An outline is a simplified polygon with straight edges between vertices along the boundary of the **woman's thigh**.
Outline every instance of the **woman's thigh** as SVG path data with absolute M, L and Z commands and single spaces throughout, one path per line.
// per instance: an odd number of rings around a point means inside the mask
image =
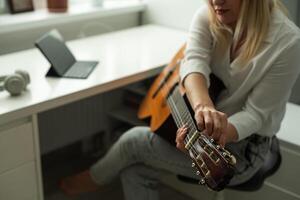
M 135 127 L 124 134 L 120 139 L 122 141 L 133 148 L 131 150 L 135 152 L 133 157 L 137 158 L 137 162 L 141 162 L 146 165 L 150 166 L 154 168 L 167 171 L 176 174 L 178 174 L 190 177 L 197 178 L 195 169 L 191 167 L 192 161 L 187 154 L 182 152 L 165 140 L 158 135 L 154 133 L 152 133 L 149 127 Z

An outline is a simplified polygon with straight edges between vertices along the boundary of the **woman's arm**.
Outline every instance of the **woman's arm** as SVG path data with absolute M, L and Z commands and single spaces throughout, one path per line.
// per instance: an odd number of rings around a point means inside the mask
M 209 95 L 208 88 L 205 76 L 203 74 L 199 73 L 191 73 L 186 77 L 184 82 L 183 85 L 186 90 L 186 93 L 188 98 L 191 105 L 194 110 L 200 105 L 203 106 L 214 107 L 214 105 Z
M 211 53 L 213 46 L 212 38 L 209 27 L 209 20 L 207 15 L 208 11 L 208 7 L 203 7 L 198 10 L 193 18 L 189 33 L 185 54 L 185 58 L 180 68 L 180 76 L 183 84 L 186 90 L 187 95 L 191 105 L 195 112 L 195 119 L 200 130 L 204 130 L 205 133 L 213 138 L 223 146 L 227 142 L 232 141 L 236 134 L 233 127 L 227 123 L 227 117 L 224 113 L 217 111 L 208 93 L 208 89 L 210 82 L 209 75 L 211 71 L 210 67 Z M 175 141 L 183 143 L 184 135 Z M 227 134 L 222 134 L 229 131 L 231 132 Z
M 210 136 L 223 146 L 228 142 L 232 142 L 238 140 L 238 135 L 235 127 L 227 122 L 227 117 L 225 113 L 220 112 L 216 110 L 214 105 L 209 95 L 206 78 L 203 74 L 199 73 L 191 73 L 185 78 L 184 85 L 188 99 L 195 113 L 195 118 L 197 125 L 200 130 L 204 130 L 205 133 Z M 175 142 L 179 142 L 179 148 L 184 147 L 180 143 L 181 141 L 182 143 L 186 134 L 186 130 L 184 133 L 180 133 L 182 135 Z M 183 130 L 178 130 L 180 132 Z
M 254 133 L 256 133 L 263 127 L 265 123 L 273 119 L 273 117 L 277 115 L 278 109 L 284 106 L 287 102 L 289 98 L 291 90 L 299 74 L 300 70 L 299 64 L 300 60 L 299 54 L 300 50 L 300 38 L 296 41 L 290 41 L 292 42 L 286 46 L 278 56 L 276 60 L 260 82 L 255 85 L 248 97 L 242 110 L 229 117 L 229 121 L 235 126 L 239 135 L 239 140 L 243 139 Z M 272 125 L 279 126 L 277 121 Z

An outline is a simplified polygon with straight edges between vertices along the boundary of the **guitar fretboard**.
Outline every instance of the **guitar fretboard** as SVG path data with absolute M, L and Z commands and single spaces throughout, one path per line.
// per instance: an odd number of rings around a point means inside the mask
M 180 93 L 179 88 L 180 87 L 176 86 L 173 91 L 169 95 L 167 98 L 167 100 L 171 113 L 176 124 L 178 128 L 182 127 L 183 125 L 187 125 L 188 129 L 188 133 L 186 139 L 185 138 L 185 143 L 189 142 L 188 141 L 197 130 L 197 128 L 192 117 L 186 104 L 184 100 L 184 99 Z

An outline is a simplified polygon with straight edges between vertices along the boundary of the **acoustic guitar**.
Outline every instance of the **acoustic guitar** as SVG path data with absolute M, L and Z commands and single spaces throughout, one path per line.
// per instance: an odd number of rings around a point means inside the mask
M 154 81 L 149 90 L 146 96 L 141 103 L 138 113 L 138 118 L 149 120 L 151 130 L 174 144 L 177 129 L 185 124 L 188 126 L 188 133 L 185 139 L 185 147 L 189 153 L 190 158 L 193 160 L 192 167 L 196 167 L 200 182 L 200 184 L 205 185 L 209 188 L 216 191 L 223 190 L 233 176 L 236 160 L 234 156 L 224 148 L 223 148 L 214 141 L 201 132 L 197 127 L 193 117 L 193 111 L 186 97 L 184 88 L 180 85 L 179 72 L 180 65 L 184 55 L 185 46 L 183 46 L 177 53 L 168 65 L 163 70 Z M 212 77 L 210 91 L 211 98 L 214 100 L 218 91 L 222 89 L 221 85 L 215 77 Z

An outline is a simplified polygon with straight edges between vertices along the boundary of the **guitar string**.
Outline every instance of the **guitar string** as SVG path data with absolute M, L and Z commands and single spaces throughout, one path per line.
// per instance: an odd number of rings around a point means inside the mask
M 184 100 L 182 96 L 179 91 L 179 87 L 177 86 L 168 96 L 167 100 L 169 103 L 169 107 L 174 118 L 174 120 L 178 128 L 185 124 L 186 121 L 192 128 L 191 130 L 192 130 L 198 131 L 192 117 Z M 201 133 L 200 134 L 201 139 L 198 140 L 200 144 L 200 146 L 205 146 L 212 143 Z M 194 159 L 199 159 L 196 157 L 200 154 L 196 152 L 196 148 L 193 142 L 192 141 L 190 149 L 190 153 L 193 154 Z M 192 131 L 191 132 L 187 134 L 186 138 L 183 140 L 187 143 L 189 140 L 190 133 L 195 133 Z M 209 156 L 207 157 L 212 157 L 207 153 L 209 152 L 203 151 Z M 205 164 L 204 159 L 203 161 L 200 155 L 200 158 Z M 221 157 L 223 157 L 222 154 Z
M 174 109 L 175 109 L 175 103 L 172 101 L 174 101 L 172 96 L 170 96 L 169 95 L 168 100 L 170 106 L 171 112 L 173 116 L 175 122 L 178 128 L 179 128 L 183 125 L 180 123 L 181 121 L 179 117 L 179 116 Z
M 195 133 L 193 132 L 198 131 L 197 127 L 196 127 L 192 117 L 182 96 L 180 93 L 178 87 L 176 90 L 178 91 L 174 92 L 174 95 L 173 95 L 176 100 L 177 98 L 177 101 L 180 101 L 179 107 L 177 104 L 176 109 L 177 107 L 179 111 L 177 112 L 181 113 L 184 113 L 184 118 L 186 119 L 182 119 L 189 122 L 192 127 L 192 133 Z M 207 138 L 202 138 L 204 141 L 201 142 L 208 143 L 210 142 L 206 140 L 208 139 Z M 203 135 L 202 132 L 201 135 Z M 203 145 L 205 145 L 204 143 Z
M 178 128 L 185 124 L 184 123 L 183 120 L 188 121 L 186 122 L 193 126 L 191 130 L 193 130 L 192 133 L 195 133 L 195 131 L 198 131 L 196 127 L 195 126 L 193 119 L 190 114 L 186 105 L 179 91 L 178 86 L 175 88 L 176 92 L 172 92 L 178 95 L 176 96 L 179 96 L 175 99 L 178 99 L 182 101 L 181 104 L 183 106 L 182 110 L 187 112 L 182 112 L 186 114 L 187 115 L 183 114 L 183 119 L 180 118 L 180 112 L 176 109 L 174 100 L 171 93 L 170 95 L 168 89 L 172 87 L 163 87 L 160 89 L 164 90 L 166 90 L 168 91 L 164 94 L 168 94 L 167 98 L 165 98 L 169 101 L 170 105 L 171 111 L 172 114 L 172 110 L 173 110 L 173 114 L 174 120 Z M 190 150 L 194 157 L 195 158 L 199 155 L 197 152 L 195 147 L 193 143 L 192 142 Z M 185 139 L 185 142 L 188 143 L 190 139 L 190 133 L 188 133 Z M 165 82 L 165 85 L 168 86 L 168 82 Z M 205 144 L 205 141 L 201 141 L 204 142 Z M 175 107 L 175 111 L 174 109 Z M 180 123 L 181 121 L 181 125 Z M 202 139 L 204 139 L 203 137 Z M 173 106 L 172 105 L 173 103 Z M 173 109 L 172 108 L 173 107 Z
M 192 117 L 189 112 L 187 107 L 177 87 L 177 89 L 176 87 L 171 95 L 170 94 L 168 99 L 169 101 L 172 114 L 173 113 L 177 124 L 179 125 L 184 123 L 183 119 L 180 117 L 182 112 L 186 113 L 186 116 L 189 116 L 189 119 L 192 119 Z M 191 154 L 192 152 L 195 159 L 196 159 L 199 154 L 196 149 L 194 144 L 192 143 L 190 150 L 191 150 Z M 193 129 L 197 130 L 197 127 L 196 129 L 193 119 L 191 124 Z M 201 161 L 205 163 L 203 159 L 200 156 Z M 200 143 L 202 142 L 206 143 L 204 141 L 200 140 L 199 141 Z M 204 139 L 203 137 L 202 139 Z M 186 142 L 188 142 L 187 140 Z M 188 138 L 188 135 L 187 136 Z M 203 146 L 203 143 L 202 144 Z
M 194 158 L 195 158 L 199 155 L 198 154 L 195 148 L 194 149 L 194 145 L 193 144 L 189 150 L 190 150 L 190 153 L 192 153 Z M 189 136 L 186 137 L 188 138 L 185 138 L 185 142 L 187 143 L 189 139 L 186 139 L 189 138 Z M 180 120 L 179 119 L 177 123 L 180 124 Z M 176 115 L 177 117 L 177 114 Z
M 180 127 L 185 124 L 184 123 L 180 116 L 180 113 L 182 113 L 178 110 L 176 105 L 174 96 L 176 97 L 175 94 L 180 95 L 178 88 L 175 88 L 175 89 L 173 93 L 174 94 L 170 94 L 167 100 L 169 101 L 170 105 L 171 111 L 173 114 L 175 122 L 179 128 Z M 192 143 L 191 151 L 196 155 L 198 155 L 195 148 L 193 144 Z M 188 133 L 185 139 L 185 142 L 188 143 L 190 135 Z M 179 106 L 180 105 L 184 106 L 185 105 L 184 102 L 180 102 Z M 184 99 L 176 98 L 178 100 L 177 102 Z M 191 127 L 194 128 L 194 126 Z
M 175 114 L 179 120 L 178 119 L 180 125 L 180 121 L 183 126 L 184 121 L 188 118 L 189 124 L 192 128 L 191 130 L 194 130 L 190 133 L 194 133 L 194 131 L 198 131 L 195 125 L 192 117 L 189 111 L 185 102 L 184 101 L 182 96 L 179 91 L 179 89 L 178 87 L 174 89 L 172 96 L 170 96 L 173 105 L 173 109 L 175 109 Z M 200 146 L 205 146 L 208 141 L 206 141 L 206 138 L 200 137 L 203 139 L 198 141 L 203 145 Z M 192 142 L 192 145 L 191 145 L 193 149 L 196 149 L 194 144 Z M 183 113 L 184 113 L 185 119 L 180 117 L 183 115 L 181 114 Z M 186 141 L 187 143 L 189 139 L 189 135 L 186 136 L 188 136 Z M 195 152 L 197 156 L 199 154 Z M 176 103 L 176 107 L 175 105 Z
M 173 113 L 174 120 L 177 125 L 177 127 L 181 127 L 180 122 L 181 121 L 178 115 L 174 109 L 173 109 L 174 107 L 173 106 L 175 105 L 171 106 L 170 105 L 171 111 L 172 115 Z M 191 150 L 195 157 L 197 157 L 194 155 L 198 155 L 197 154 L 196 150 L 192 147 Z M 186 139 L 189 138 L 188 134 L 186 138 L 185 138 L 185 142 L 187 143 L 189 139 Z M 172 99 L 169 99 L 169 103 L 172 104 L 174 104 L 172 101 Z
M 183 123 L 184 121 L 188 123 L 190 128 L 190 133 L 188 133 L 193 135 L 197 129 L 195 126 L 194 122 L 186 105 L 184 101 L 182 96 L 179 91 L 179 88 L 177 87 L 174 92 L 174 96 L 178 103 L 179 103 L 178 107 L 178 114 L 180 115 L 179 113 L 183 113 L 183 117 L 182 119 Z M 191 146 L 194 150 L 196 148 L 192 142 Z M 177 108 L 176 106 L 175 108 Z M 196 154 L 197 156 L 197 153 Z
M 168 82 L 165 82 L 165 87 L 162 87 L 161 90 L 165 90 L 164 93 L 167 94 L 166 98 L 168 102 L 169 98 L 171 98 L 171 101 L 173 98 L 173 94 L 170 93 L 173 92 L 168 90 L 173 87 L 170 87 Z M 173 118 L 178 128 L 182 126 L 184 124 L 180 124 L 181 121 L 180 120 L 179 114 L 178 116 L 175 111 L 174 113 L 173 111 L 174 115 L 173 113 Z M 189 139 L 189 135 L 188 134 L 186 138 L 185 139 L 185 140 L 188 139 Z M 171 108 L 171 113 L 172 111 L 172 106 L 168 106 Z M 174 102 L 173 108 L 175 108 L 175 104 Z M 171 103 L 170 105 L 172 105 L 172 102 Z M 161 94 L 163 94 L 162 92 Z
M 178 113 L 185 113 L 184 115 L 188 117 L 189 120 L 191 120 L 192 126 L 195 131 L 197 131 L 197 129 L 195 125 L 191 115 L 183 98 L 179 91 L 178 87 L 174 90 L 173 95 L 173 96 L 175 99 L 174 101 L 178 103 L 179 102 L 180 102 L 175 108 L 175 109 L 178 108 Z M 208 144 L 211 144 L 211 143 L 207 137 L 206 137 L 201 133 L 200 132 L 201 136 L 201 140 L 200 138 L 198 141 L 202 147 L 202 148 Z M 211 158 L 211 154 L 206 151 L 204 151 L 207 155 L 207 156 Z M 192 143 L 192 147 L 195 149 L 196 149 L 194 143 Z M 213 151 L 212 149 L 209 151 Z M 177 102 L 176 100 L 177 98 Z M 193 131 L 192 133 L 194 133 Z M 207 145 L 209 146 L 211 145 Z M 223 157 L 222 155 L 221 157 Z
M 169 92 L 168 89 L 171 88 L 173 87 L 169 87 L 169 86 L 168 82 L 165 82 L 165 85 L 168 87 L 162 87 L 161 90 L 166 90 L 165 93 L 166 94 L 168 94 L 167 99 L 168 102 L 168 99 L 170 96 L 172 101 L 172 94 L 169 94 L 170 90 Z M 175 115 L 174 120 L 176 124 L 176 118 L 178 118 L 177 121 L 177 126 L 178 128 L 182 126 L 183 124 L 183 122 L 180 126 L 180 122 L 181 122 L 179 115 L 180 116 L 179 112 L 176 116 L 176 111 L 174 114 L 174 117 Z M 194 146 L 193 143 L 191 148 L 193 152 L 194 151 L 194 152 L 197 156 L 197 153 L 195 149 L 194 148 Z M 185 142 L 188 142 L 189 140 L 189 136 L 190 138 L 189 134 L 188 134 L 185 139 Z M 178 90 L 178 87 L 176 87 L 175 90 L 177 90 L 178 95 L 180 95 L 181 97 L 181 95 Z M 172 106 L 175 108 L 174 106 L 175 104 Z M 184 101 L 183 104 L 185 103 Z M 170 105 L 169 107 L 171 107 Z M 172 109 L 171 110 L 172 112 Z
M 183 120 L 181 118 L 179 113 L 180 113 L 177 109 L 176 107 L 178 106 L 178 104 L 176 105 L 174 95 L 174 93 L 170 95 L 169 98 L 168 97 L 171 107 L 170 105 L 171 111 L 173 114 L 174 112 L 174 116 L 176 123 L 177 121 L 176 125 L 177 123 L 178 128 L 182 127 L 184 124 Z M 188 140 L 190 136 L 189 135 L 188 133 L 187 136 Z
M 183 98 L 180 93 L 178 88 L 176 88 L 173 94 L 174 98 L 174 102 L 179 102 L 175 108 L 178 109 L 178 113 L 181 113 L 183 122 L 187 122 L 189 126 L 190 130 L 190 132 L 194 133 L 198 129 L 195 126 L 194 122 L 183 99 Z

